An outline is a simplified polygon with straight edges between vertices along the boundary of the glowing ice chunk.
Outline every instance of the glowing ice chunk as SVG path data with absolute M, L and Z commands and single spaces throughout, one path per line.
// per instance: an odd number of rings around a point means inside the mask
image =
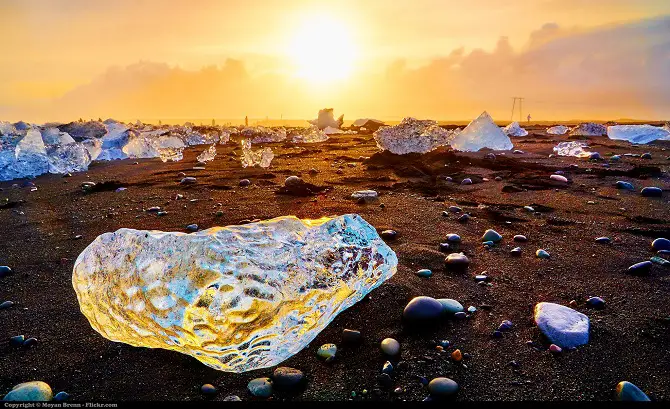
M 645 144 L 657 140 L 670 140 L 670 129 L 666 129 L 665 127 L 658 127 L 650 125 L 617 125 L 607 127 L 607 134 L 609 139 L 618 140 L 623 140 L 637 144 Z
M 251 167 L 258 166 L 265 168 L 269 167 L 274 157 L 274 155 L 271 148 L 268 147 L 254 151 L 251 148 L 251 142 L 248 140 L 242 140 L 241 143 L 242 148 L 242 152 L 241 163 L 244 168 L 251 166 Z
M 493 120 L 487 112 L 483 112 L 479 117 L 474 120 L 464 129 L 456 135 L 450 143 L 452 148 L 461 151 L 478 151 L 483 148 L 487 148 L 495 150 L 509 150 L 513 148 L 513 144 L 507 135 L 495 124 Z

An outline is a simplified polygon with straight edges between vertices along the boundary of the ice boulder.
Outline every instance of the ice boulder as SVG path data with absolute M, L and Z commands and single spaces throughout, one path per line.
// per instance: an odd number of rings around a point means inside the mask
M 128 154 L 123 151 L 123 149 L 130 139 L 130 129 L 123 124 L 111 121 L 113 122 L 105 123 L 106 133 L 101 139 L 102 143 L 100 154 L 95 158 L 98 160 L 111 160 L 124 159 L 128 158 Z
M 357 302 L 396 273 L 398 258 L 379 236 L 374 228 L 357 214 L 347 214 L 339 217 L 304 220 L 289 216 L 237 226 L 216 227 L 190 234 L 176 232 L 144 231 L 125 228 L 98 236 L 78 257 L 73 268 L 72 282 L 81 310 L 93 328 L 107 339 L 140 347 L 162 348 L 187 354 L 218 370 L 238 373 L 277 365 L 303 349 L 341 312 Z
M 607 133 L 607 129 L 604 125 L 593 123 L 582 123 L 575 127 L 571 130 L 569 135 L 574 136 L 602 136 Z
M 58 174 L 64 174 L 72 172 L 77 172 L 86 171 L 92 160 L 89 152 L 84 145 L 73 141 L 67 144 L 48 146 L 47 151 L 49 166 L 49 173 Z
M 64 145 L 76 142 L 70 135 L 65 132 L 61 132 L 58 128 L 54 127 L 49 127 L 41 130 L 42 139 L 45 145 Z
M 571 141 L 567 142 L 562 142 L 553 148 L 553 151 L 559 156 L 569 156 L 583 158 L 591 158 L 592 152 L 587 151 L 583 148 L 588 148 L 588 144 L 586 142 L 576 141 Z
M 520 127 L 519 123 L 515 121 L 503 128 L 503 132 L 507 135 L 509 136 L 520 137 L 527 136 L 528 132 L 524 129 Z
M 93 139 L 102 138 L 107 133 L 107 129 L 102 122 L 94 121 L 88 122 L 73 122 L 63 125 L 57 126 L 60 131 L 68 133 L 76 141 L 80 142 L 89 139 Z
M 563 348 L 574 348 L 588 343 L 589 337 L 589 328 L 590 324 L 587 316 L 570 308 L 555 303 L 541 302 L 536 305 L 534 311 L 534 319 L 536 324 L 543 334 L 547 337 L 549 341 Z
M 327 108 L 319 111 L 317 119 L 308 121 L 311 124 L 315 126 L 319 129 L 323 130 L 328 127 L 340 129 L 343 123 L 343 114 L 336 120 L 334 119 L 333 108 Z
M 267 147 L 256 151 L 253 151 L 251 147 L 251 142 L 248 140 L 242 140 L 241 143 L 242 150 L 241 163 L 244 168 L 251 166 L 251 167 L 258 166 L 265 168 L 269 167 L 274 157 L 274 154 L 271 148 Z
M 210 147 L 197 156 L 197 161 L 203 163 L 208 162 L 214 160 L 217 154 L 216 148 L 216 144 L 212 144 Z
M 438 126 L 437 122 L 432 120 L 420 120 L 406 116 L 398 125 L 393 126 L 383 127 L 374 132 L 373 136 L 380 150 L 387 150 L 394 154 L 401 155 L 411 153 L 425 153 L 433 150 L 440 146 L 448 145 L 453 136 L 452 132 Z
M 636 144 L 645 144 L 657 140 L 670 140 L 670 130 L 660 127 L 649 125 L 616 125 L 607 127 L 607 134 L 609 139 L 618 140 L 624 140 Z
M 559 126 L 554 126 L 547 129 L 545 133 L 552 135 L 563 135 L 567 133 L 570 129 L 569 127 L 562 125 L 557 125 Z
M 301 132 L 293 136 L 293 143 L 312 143 L 323 142 L 329 139 L 329 137 L 325 130 L 324 131 L 320 130 L 315 126 L 312 126 Z
M 485 111 L 479 117 L 474 120 L 464 129 L 460 132 L 456 134 L 450 142 L 451 148 L 461 151 L 478 151 L 483 148 L 487 148 L 495 150 L 509 150 L 514 147 L 510 139 L 494 122 L 490 115 Z

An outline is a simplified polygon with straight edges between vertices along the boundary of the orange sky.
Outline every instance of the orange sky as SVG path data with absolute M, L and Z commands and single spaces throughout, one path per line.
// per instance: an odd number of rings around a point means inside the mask
M 331 107 L 349 119 L 367 116 L 396 120 L 408 115 L 437 119 L 472 119 L 485 109 L 501 122 L 511 117 L 511 96 L 525 96 L 524 111 L 538 120 L 583 118 L 604 119 L 625 118 L 666 119 L 670 117 L 670 0 L 473 0 L 355 1 L 257 0 L 235 1 L 122 0 L 110 1 L 78 0 L 0 0 L 0 37 L 4 39 L 0 56 L 0 119 L 42 121 L 97 117 L 134 118 L 224 118 L 257 117 L 312 118 L 320 108 Z

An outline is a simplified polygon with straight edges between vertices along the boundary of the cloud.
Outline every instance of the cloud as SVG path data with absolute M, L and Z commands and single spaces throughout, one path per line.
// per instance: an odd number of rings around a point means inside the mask
M 193 117 L 239 118 L 246 115 L 278 117 L 307 118 L 324 106 L 332 106 L 348 117 L 373 116 L 384 118 L 400 118 L 407 115 L 440 119 L 472 119 L 485 109 L 501 120 L 509 119 L 512 96 L 525 96 L 524 109 L 536 119 L 561 119 L 584 118 L 611 119 L 626 117 L 661 119 L 670 117 L 670 15 L 586 31 L 547 23 L 531 34 L 525 49 L 514 51 L 506 37 L 501 37 L 493 51 L 457 49 L 420 67 L 410 68 L 402 58 L 370 73 L 360 73 L 346 82 L 316 88 L 290 76 L 280 62 L 268 58 L 262 73 L 250 71 L 247 61 L 228 59 L 223 65 L 205 67 L 199 70 L 187 70 L 161 63 L 142 62 L 125 67 L 112 67 L 89 84 L 75 89 L 49 105 L 19 112 L 51 119 L 90 117 L 144 118 Z

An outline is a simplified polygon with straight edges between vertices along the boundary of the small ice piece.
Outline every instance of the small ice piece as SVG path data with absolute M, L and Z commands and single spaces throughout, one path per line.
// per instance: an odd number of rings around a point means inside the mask
M 487 148 L 495 150 L 509 150 L 513 148 L 513 144 L 509 138 L 494 122 L 490 115 L 485 110 L 479 117 L 474 120 L 462 131 L 456 134 L 450 142 L 451 147 L 456 150 L 463 151 L 478 151 L 483 148 Z
M 519 123 L 515 121 L 503 128 L 503 132 L 507 135 L 509 136 L 520 137 L 527 136 L 528 132 L 524 129 L 520 127 Z
M 183 152 L 185 145 L 183 141 L 179 138 L 175 136 L 161 136 L 155 141 L 155 146 L 160 158 L 163 162 L 167 162 L 168 160 L 175 161 L 179 161 L 183 159 Z
M 246 127 L 239 133 L 246 138 L 250 139 L 250 142 L 255 144 L 260 143 L 267 143 L 280 142 L 284 141 L 287 137 L 287 131 L 283 128 L 273 129 L 261 126 L 254 127 Z
M 135 136 L 131 138 L 127 144 L 122 148 L 122 152 L 126 154 L 129 158 L 152 158 L 159 157 L 160 154 L 155 145 L 153 140 L 140 134 Z
M 217 154 L 216 149 L 216 144 L 214 144 L 197 156 L 197 161 L 203 163 L 211 161 L 215 158 Z
M 351 198 L 357 200 L 362 200 L 366 202 L 367 203 L 375 201 L 378 199 L 378 194 L 376 191 L 372 190 L 364 190 L 360 191 L 357 191 L 353 193 L 352 192 Z
M 70 143 L 74 143 L 75 141 L 70 135 L 65 132 L 61 132 L 58 128 L 54 127 L 50 127 L 42 130 L 41 133 L 42 138 L 45 145 L 65 145 Z
M 293 143 L 312 143 L 323 142 L 329 139 L 329 138 L 326 132 L 318 129 L 316 126 L 312 126 L 303 131 L 293 136 Z
M 94 330 L 110 340 L 140 347 L 169 349 L 192 356 L 208 366 L 218 370 L 237 373 L 275 366 L 302 350 L 340 313 L 355 304 L 396 273 L 398 258 L 370 224 L 356 213 L 313 220 L 301 220 L 292 215 L 238 226 L 216 227 L 192 233 L 135 230 L 124 228 L 98 236 L 78 257 L 73 267 L 72 282 L 82 312 Z
M 336 120 L 334 119 L 333 108 L 326 108 L 319 111 L 317 119 L 308 121 L 311 124 L 317 127 L 318 129 L 323 130 L 329 127 L 340 129 L 343 123 L 343 114 Z
M 656 140 L 670 140 L 670 129 L 666 129 L 663 127 L 658 127 L 650 125 L 616 125 L 607 127 L 607 134 L 609 139 L 618 140 L 624 140 L 636 144 L 646 144 Z
M 583 158 L 590 158 L 592 153 L 583 149 L 588 147 L 588 143 L 581 141 L 571 141 L 569 142 L 562 142 L 553 148 L 553 150 L 557 155 L 562 156 L 569 156 Z
M 563 135 L 567 133 L 570 129 L 569 127 L 562 125 L 557 125 L 559 126 L 554 126 L 547 129 L 545 133 L 552 135 Z
M 345 133 L 341 129 L 328 126 L 323 131 L 326 135 L 339 134 Z
M 99 139 L 87 139 L 80 142 L 82 146 L 86 148 L 92 160 L 96 160 L 102 152 L 102 141 Z
M 607 133 L 607 129 L 604 125 L 588 122 L 590 123 L 582 123 L 575 127 L 570 131 L 570 136 L 602 136 Z
M 223 130 L 219 135 L 219 142 L 217 142 L 221 145 L 225 145 L 228 141 L 229 142 L 231 135 L 229 131 Z
M 387 150 L 394 154 L 401 155 L 411 153 L 426 153 L 435 149 L 440 146 L 448 145 L 454 134 L 450 131 L 440 127 L 435 120 L 420 120 L 410 117 L 406 117 L 398 125 L 394 126 L 383 127 L 374 132 L 373 136 L 380 150 Z
M 254 152 L 251 148 L 251 142 L 248 140 L 241 140 L 242 151 L 241 162 L 244 168 L 251 166 L 251 167 L 258 166 L 265 168 L 269 167 L 274 156 L 271 148 L 267 147 L 263 149 L 260 149 Z

